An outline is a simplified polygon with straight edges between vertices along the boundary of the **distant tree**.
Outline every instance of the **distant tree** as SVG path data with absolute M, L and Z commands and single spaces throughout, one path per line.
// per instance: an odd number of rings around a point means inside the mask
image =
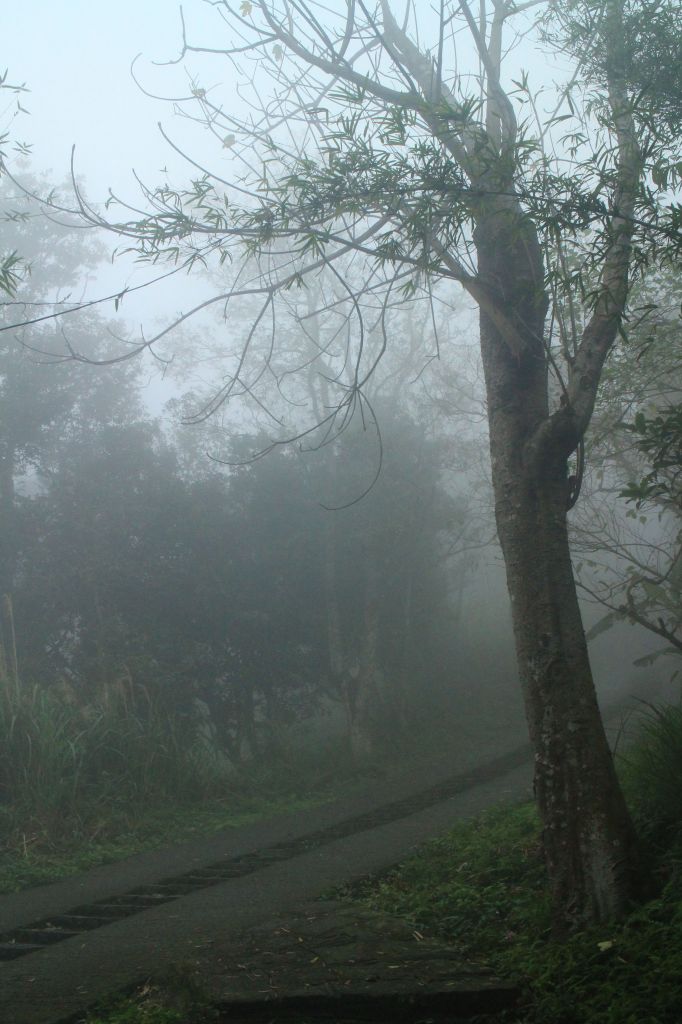
M 271 578 L 284 581 L 293 617 L 282 630 L 269 629 L 275 659 L 282 665 L 288 637 L 304 637 L 303 622 L 309 624 L 309 637 L 299 649 L 299 678 L 317 672 L 311 693 L 324 691 L 343 704 L 352 751 L 361 759 L 381 752 L 386 743 L 408 735 L 407 722 L 414 722 L 413 694 L 419 692 L 424 705 L 435 687 L 436 638 L 455 625 L 451 597 L 463 590 L 465 574 L 451 572 L 461 547 L 477 533 L 462 486 L 447 482 L 446 436 L 458 436 L 460 470 L 471 458 L 461 436 L 461 420 L 450 407 L 448 420 L 434 416 L 430 387 L 435 375 L 424 371 L 422 348 L 434 313 L 419 311 L 409 299 L 396 304 L 390 314 L 391 349 L 382 359 L 382 331 L 369 331 L 358 339 L 348 339 L 344 314 L 318 315 L 316 301 L 339 285 L 332 275 L 320 275 L 301 304 L 292 305 L 291 317 L 278 327 L 278 350 L 269 357 L 269 373 L 249 388 L 250 414 L 261 432 L 250 435 L 244 431 L 244 418 L 223 405 L 211 412 L 221 396 L 207 387 L 204 394 L 188 393 L 173 409 L 190 426 L 176 433 L 181 462 L 188 477 L 209 472 L 206 451 L 230 464 L 229 498 L 251 506 L 239 534 L 260 553 L 251 566 L 256 576 L 273 558 Z M 340 383 L 353 387 L 353 360 L 348 347 L 359 345 L 369 361 L 382 361 L 365 389 L 366 416 L 349 419 L 341 431 L 319 431 L 318 424 L 333 406 L 332 393 Z M 213 365 L 225 369 L 228 382 L 232 356 L 217 340 L 211 353 Z M 287 454 L 287 437 L 297 430 L 300 442 Z M 271 606 L 266 587 L 261 588 L 262 612 Z M 303 574 L 293 572 L 292 545 Z M 275 610 L 267 615 L 271 625 L 283 614 Z M 458 369 L 450 366 L 450 383 L 457 381 Z M 454 334 L 453 317 L 442 329 Z M 261 657 L 269 643 L 261 639 Z
M 0 563 L 1 638 L 6 651 L 14 648 L 11 602 L 17 569 L 25 542 L 25 493 L 38 486 L 38 474 L 46 471 L 59 449 L 78 433 L 91 418 L 101 422 L 134 415 L 137 399 L 130 383 L 140 370 L 133 363 L 105 369 L 71 359 L 70 343 L 91 357 L 105 357 L 111 340 L 108 325 L 91 310 L 66 333 L 50 320 L 33 326 L 4 329 L 0 335 Z M 59 307 L 60 297 L 76 286 L 84 270 L 96 266 L 103 253 L 82 230 L 69 229 L 45 216 L 45 210 L 22 194 L 9 178 L 0 180 L 0 204 L 6 220 L 4 236 L 23 257 L 27 271 L 16 283 L 12 300 L 0 305 L 0 326 L 10 326 L 17 310 L 46 313 Z M 22 181 L 27 188 L 36 189 L 39 182 L 26 175 Z
M 679 139 L 669 131 L 669 114 L 655 90 L 641 91 L 635 54 L 652 12 L 664 12 L 656 33 L 667 41 L 675 31 L 675 5 L 644 0 L 584 0 L 481 3 L 476 13 L 466 0 L 445 1 L 425 20 L 411 3 L 400 23 L 387 0 L 371 8 L 350 1 L 338 12 L 321 3 L 259 0 L 238 5 L 222 0 L 211 5 L 232 37 L 197 46 L 184 31 L 182 57 L 220 52 L 239 69 L 248 58 L 271 79 L 272 89 L 254 77 L 251 111 L 242 121 L 212 91 L 192 81 L 195 115 L 240 164 L 232 189 L 223 174 L 203 172 L 182 191 L 165 184 L 146 193 L 151 212 L 142 217 L 133 206 L 111 228 L 136 245 L 139 258 L 191 266 L 215 259 L 229 262 L 238 246 L 252 257 L 252 278 L 222 288 L 212 301 L 224 307 L 241 293 L 262 295 L 262 305 L 219 397 L 249 396 L 277 348 L 276 329 L 260 370 L 253 364 L 254 337 L 323 266 L 336 272 L 342 296 L 325 297 L 324 311 L 345 306 L 352 333 L 362 336 L 366 317 L 388 309 L 397 290 L 406 295 L 458 283 L 478 305 L 498 532 L 507 570 L 519 667 L 535 761 L 535 783 L 558 930 L 622 914 L 642 881 L 638 847 L 600 720 L 571 567 L 566 513 L 576 500 L 580 473 L 569 470 L 589 425 L 606 359 L 627 319 L 631 275 L 652 260 L 679 255 L 680 214 L 668 191 L 680 181 Z M 547 117 L 522 71 L 508 76 L 503 61 L 507 23 L 513 21 L 522 35 L 532 31 L 529 10 L 537 12 L 544 46 L 572 67 Z M 331 408 L 323 414 L 321 429 L 340 429 L 351 414 L 368 414 L 363 390 L 375 367 L 360 347 L 350 386 L 337 375 Z M 570 313 L 573 298 L 584 296 L 590 315 L 581 329 Z M 365 259 L 362 286 L 354 287 L 348 267 Z M 105 223 L 81 198 L 80 212 L 91 224 Z
M 319 555 L 324 571 L 323 586 L 329 681 L 344 705 L 352 748 L 357 757 L 372 756 L 385 747 L 409 736 L 415 708 L 433 686 L 438 635 L 447 620 L 453 626 L 448 587 L 452 579 L 446 553 L 453 531 L 462 526 L 468 509 L 464 497 L 448 494 L 442 478 L 442 446 L 407 415 L 379 402 L 373 407 L 381 424 L 383 458 L 380 476 L 368 494 L 356 501 L 374 475 L 377 455 L 376 428 L 350 428 L 331 449 L 317 473 L 317 489 L 331 510 L 322 510 L 322 545 Z
M 344 707 L 352 750 L 359 757 L 375 756 L 404 727 L 412 694 L 429 687 L 434 671 L 435 638 L 447 612 L 447 573 L 443 565 L 447 534 L 457 502 L 443 489 L 435 443 L 407 416 L 388 409 L 382 419 L 383 460 L 379 479 L 361 502 L 356 500 L 376 474 L 377 438 L 372 426 L 366 432 L 352 427 L 335 443 L 304 452 L 281 449 L 254 463 L 250 457 L 260 439 L 246 436 L 223 447 L 223 457 L 238 465 L 231 468 L 226 490 L 229 567 L 218 617 L 243 688 L 253 679 L 256 689 L 249 701 L 265 724 L 287 721 L 288 709 L 319 703 L 321 698 L 339 700 Z M 212 700 L 225 701 L 220 681 Z M 211 622 L 211 612 L 198 618 Z M 203 557 L 216 559 L 208 548 Z M 192 565 L 203 556 L 195 552 Z
M 40 476 L 40 488 L 31 496 L 23 499 L 24 541 L 15 589 L 20 652 L 31 677 L 45 681 L 65 676 L 85 690 L 102 687 L 125 671 L 139 669 L 149 655 L 148 636 L 154 636 L 154 616 L 158 616 L 163 630 L 163 605 L 158 591 L 167 581 L 164 562 L 173 556 L 164 524 L 176 514 L 185 515 L 187 506 L 177 500 L 173 483 L 173 454 L 165 450 L 153 423 L 142 421 L 111 425 L 90 420 L 79 438 L 74 436 Z

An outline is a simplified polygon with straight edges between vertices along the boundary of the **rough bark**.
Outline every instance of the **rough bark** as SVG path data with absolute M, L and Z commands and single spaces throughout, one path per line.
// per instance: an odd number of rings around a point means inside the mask
M 570 561 L 565 511 L 566 473 L 554 472 L 545 479 L 523 478 L 516 484 L 508 479 L 502 459 L 495 490 L 504 495 L 497 503 L 498 528 L 506 563 L 519 668 L 530 735 L 535 752 L 535 793 L 544 828 L 544 850 L 553 893 L 557 929 L 620 916 L 635 893 L 638 863 L 635 836 L 616 776 L 597 704 Z
M 639 864 L 635 835 L 615 773 L 596 698 L 573 575 L 567 531 L 567 457 L 579 439 L 569 413 L 538 450 L 536 439 L 548 420 L 547 362 L 542 341 L 547 301 L 542 285 L 542 258 L 533 230 L 510 210 L 497 210 L 480 219 L 476 234 L 479 275 L 526 341 L 522 353 L 514 354 L 494 320 L 482 309 L 480 316 L 481 344 L 487 393 L 493 483 L 498 533 L 504 556 L 520 676 L 529 730 L 535 753 L 535 792 L 543 824 L 544 849 L 553 895 L 555 925 L 559 932 L 579 925 L 621 915 L 637 889 Z

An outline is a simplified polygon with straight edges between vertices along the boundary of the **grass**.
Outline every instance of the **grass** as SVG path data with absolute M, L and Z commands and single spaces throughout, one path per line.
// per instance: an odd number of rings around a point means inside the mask
M 639 739 L 622 757 L 622 774 L 635 815 L 639 833 L 656 848 L 664 848 L 676 839 L 682 820 L 682 705 L 658 706 L 643 703 L 639 718 Z
M 446 939 L 466 960 L 488 964 L 503 976 L 521 978 L 525 992 L 523 1007 L 506 1019 L 536 1024 L 680 1024 L 682 1001 L 682 880 L 678 873 L 682 843 L 669 849 L 658 865 L 670 875 L 660 897 L 633 912 L 623 923 L 589 929 L 560 944 L 550 940 L 551 921 L 545 877 L 539 846 L 539 826 L 533 805 L 524 806 L 498 809 L 453 829 L 446 837 L 426 845 L 423 850 L 383 880 L 368 883 L 347 894 L 374 908 L 406 918 L 419 931 Z
M 320 791 L 316 794 L 301 795 L 294 792 L 272 799 L 263 795 L 239 800 L 232 798 L 207 800 L 199 805 L 173 803 L 141 809 L 139 817 L 115 819 L 108 817 L 106 823 L 107 837 L 92 836 L 85 843 L 82 837 L 64 838 L 54 848 L 32 847 L 30 836 L 26 837 L 25 846 L 14 844 L 0 853 L 0 894 L 15 892 L 37 885 L 46 884 L 142 852 L 207 836 L 228 828 L 235 828 L 266 817 L 314 806 L 332 797 L 331 792 Z
M 537 815 L 532 804 L 516 808 L 500 808 L 457 826 L 441 838 L 427 843 L 418 854 L 404 862 L 384 879 L 366 881 L 345 891 L 345 895 L 360 900 L 373 908 L 410 920 L 415 928 L 444 936 L 466 958 L 487 960 L 491 952 L 504 947 L 527 925 L 539 929 L 540 934 L 549 929 L 544 870 L 539 852 Z
M 562 943 L 552 942 L 549 899 L 541 854 L 539 822 L 533 805 L 500 808 L 457 827 L 443 838 L 431 843 L 385 878 L 368 882 L 346 894 L 374 908 L 406 918 L 418 930 L 446 939 L 466 960 L 487 963 L 503 976 L 521 978 L 525 991 L 523 1006 L 505 1019 L 526 1024 L 678 1024 L 682 1018 L 682 710 L 650 708 L 642 720 L 640 735 L 620 767 L 633 814 L 653 859 L 663 887 L 659 897 L 634 910 L 623 922 L 587 929 Z
M 662 887 L 658 898 L 634 910 L 624 922 L 588 929 L 560 944 L 551 940 L 550 909 L 536 813 L 532 805 L 498 808 L 432 842 L 383 879 L 369 881 L 346 892 L 347 897 L 409 920 L 417 930 L 447 939 L 464 960 L 488 964 L 502 975 L 522 979 L 524 1004 L 505 1019 L 512 1024 L 680 1024 L 682 1011 L 682 707 L 647 708 L 642 716 L 639 738 L 621 759 L 621 773 L 635 821 L 655 864 Z M 18 799 L 0 803 L 0 824 L 10 838 L 0 856 L 0 891 L 14 891 L 146 850 L 191 839 L 285 810 L 306 807 L 332 796 L 349 780 L 332 761 L 323 773 L 314 758 L 291 751 L 280 764 L 229 775 L 215 771 L 215 762 L 201 765 L 195 740 L 163 720 L 159 709 L 139 706 L 139 697 L 128 692 L 113 696 L 84 715 L 68 709 L 60 696 L 9 688 L 0 707 L 0 770 L 5 789 Z M 88 1017 L 86 1024 L 202 1024 L 212 1018 L 199 994 L 176 979 L 150 986 Z
M 176 969 L 154 984 L 146 983 L 130 996 L 116 999 L 87 1014 L 81 1024 L 211 1024 L 217 1018 L 204 996 L 187 972 Z
M 126 804 L 119 800 L 107 801 L 105 794 L 77 810 L 77 814 L 66 815 L 57 831 L 31 814 L 22 819 L 21 807 L 0 805 L 0 835 L 4 834 L 4 842 L 0 846 L 0 894 L 20 891 L 29 887 L 49 883 L 101 865 L 114 862 L 135 854 L 208 836 L 229 828 L 236 828 L 264 818 L 312 807 L 331 800 L 361 784 L 361 779 L 340 763 L 341 749 L 334 751 L 325 764 L 317 763 L 316 771 L 311 769 L 309 749 L 282 762 L 233 770 L 208 792 L 199 791 L 194 799 L 165 794 L 132 800 Z
M 349 768 L 343 768 L 340 746 L 323 760 L 309 744 L 283 745 L 276 763 L 236 768 L 228 764 L 188 718 L 170 713 L 161 697 L 128 679 L 118 680 L 86 703 L 66 687 L 23 686 L 0 672 L 0 894 L 55 880 L 138 853 L 210 834 L 260 818 L 325 802 L 349 783 Z
M 186 802 L 216 793 L 224 780 L 225 771 L 215 752 L 191 722 L 167 708 L 162 694 L 152 692 L 128 678 L 116 680 L 86 699 L 66 684 L 59 686 L 22 685 L 5 675 L 0 677 L 0 802 L 3 831 L 9 846 L 18 835 L 33 845 L 48 847 L 67 837 L 96 835 L 103 830 L 103 807 L 111 817 L 118 818 L 126 809 L 163 803 L 171 797 Z

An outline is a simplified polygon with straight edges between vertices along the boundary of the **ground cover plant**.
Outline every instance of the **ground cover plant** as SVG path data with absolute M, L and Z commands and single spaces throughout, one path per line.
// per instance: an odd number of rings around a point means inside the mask
M 248 823 L 257 818 L 298 809 L 330 798 L 349 782 L 351 770 L 342 766 L 343 751 L 332 746 L 325 757 L 308 747 L 294 751 L 281 744 L 277 761 L 235 767 L 221 760 L 209 737 L 200 735 L 191 722 L 167 709 L 158 697 L 143 688 L 121 685 L 105 688 L 96 701 L 80 704 L 68 689 L 21 685 L 7 673 L 0 674 L 0 892 L 10 892 L 54 880 L 145 850 L 157 848 Z
M 16 836 L 12 843 L 5 841 L 4 849 L 0 853 L 0 894 L 19 891 L 36 885 L 45 884 L 149 850 L 153 850 L 207 836 L 227 828 L 236 828 L 262 818 L 306 808 L 333 797 L 332 790 L 320 790 L 315 794 L 301 794 L 292 786 L 290 793 L 270 798 L 263 792 L 256 791 L 240 798 L 230 796 L 207 799 L 200 805 L 189 803 L 178 805 L 169 801 L 161 806 L 137 808 L 135 815 L 113 816 L 106 821 L 106 834 L 85 839 L 77 836 L 64 837 L 52 846 L 31 846 L 29 837 Z
M 550 1024 L 678 1024 L 682 999 L 682 713 L 681 707 L 649 708 L 643 718 L 638 739 L 620 759 L 621 775 L 635 819 L 647 841 L 647 850 L 657 883 L 656 897 L 637 907 L 619 923 L 605 923 L 576 933 L 563 942 L 553 941 L 549 895 L 541 848 L 539 822 L 534 805 L 500 807 L 473 821 L 461 823 L 442 839 L 434 841 L 384 879 L 367 882 L 347 894 L 380 910 L 406 917 L 418 929 L 444 938 L 462 953 L 462 959 L 487 963 L 504 976 L 520 977 L 524 986 L 524 1003 L 508 1020 Z
M 79 1024 L 207 1024 L 218 1019 L 201 992 L 181 969 L 168 974 L 159 984 L 145 983 L 130 996 L 113 1000 L 88 1014 Z
M 533 804 L 499 807 L 471 821 L 463 822 L 381 879 L 371 879 L 345 890 L 345 897 L 409 920 L 417 930 L 446 939 L 461 954 L 462 960 L 492 966 L 500 975 L 522 979 L 523 999 L 519 1008 L 498 1019 L 506 1024 L 679 1024 L 682 993 L 682 707 L 646 708 L 641 717 L 639 737 L 619 760 L 619 769 L 637 826 L 647 838 L 648 853 L 659 888 L 653 898 L 631 911 L 622 922 L 601 925 L 578 932 L 560 943 L 552 939 L 551 903 L 542 855 L 538 814 Z M 175 978 L 155 986 L 147 985 L 134 995 L 87 1017 L 87 1024 L 173 1024 L 177 1021 L 206 1021 L 212 1018 L 199 993 L 188 994 Z

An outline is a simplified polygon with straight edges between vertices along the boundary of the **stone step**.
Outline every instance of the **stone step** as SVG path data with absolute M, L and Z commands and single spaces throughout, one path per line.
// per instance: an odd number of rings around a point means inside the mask
M 14 942 L 4 942 L 0 944 L 0 961 L 7 961 L 16 959 L 26 954 L 36 952 L 44 948 L 44 946 L 37 944 Z

